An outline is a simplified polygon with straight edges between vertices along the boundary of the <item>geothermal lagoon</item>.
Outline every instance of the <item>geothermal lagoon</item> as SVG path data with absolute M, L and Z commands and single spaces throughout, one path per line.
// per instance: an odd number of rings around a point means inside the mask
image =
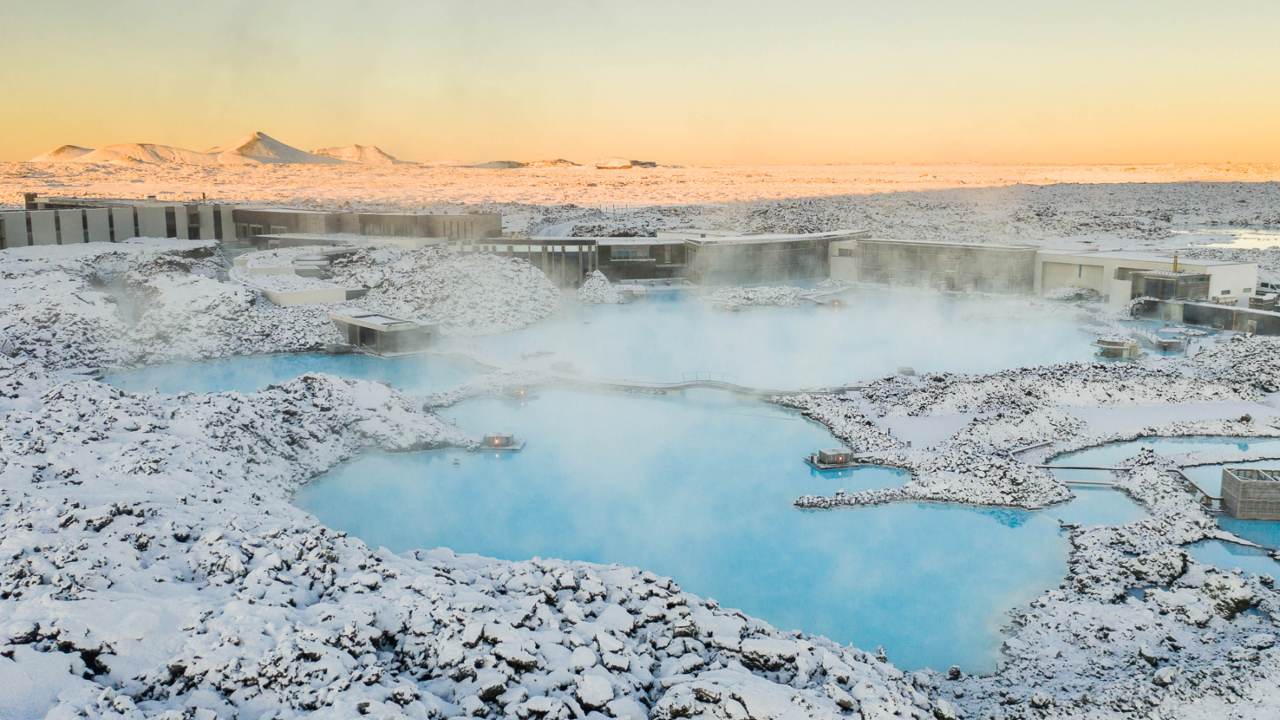
M 633 565 L 675 578 L 683 587 L 786 629 L 801 629 L 867 648 L 884 646 L 893 662 L 908 667 L 959 665 L 973 671 L 993 670 L 1006 611 L 1061 582 L 1068 548 L 1051 511 L 1037 513 L 928 504 L 899 504 L 832 512 L 801 511 L 790 504 L 799 494 L 892 486 L 908 479 L 898 470 L 875 467 L 828 474 L 811 470 L 801 459 L 809 452 L 835 443 L 825 429 L 789 411 L 711 391 L 692 392 L 676 398 L 543 390 L 525 404 L 496 399 L 470 400 L 443 413 L 469 433 L 510 432 L 527 444 L 519 453 L 447 451 L 363 455 L 314 481 L 299 492 L 297 502 L 327 524 L 396 551 L 439 546 L 511 560 L 541 557 Z
M 804 511 L 791 505 L 796 496 L 893 487 L 909 479 L 905 472 L 884 466 L 817 472 L 801 462 L 813 450 L 838 445 L 826 429 L 787 409 L 713 390 L 663 394 L 537 389 L 523 399 L 475 398 L 441 412 L 470 436 L 510 432 L 527 445 L 517 453 L 452 450 L 363 454 L 310 482 L 295 501 L 326 524 L 397 552 L 434 547 L 516 561 L 538 557 L 631 565 L 672 577 L 686 589 L 785 628 L 817 633 L 865 648 L 883 647 L 894 664 L 907 668 L 959 666 L 969 672 L 994 671 L 1008 612 L 1059 584 L 1066 573 L 1067 542 L 1059 522 L 1087 525 L 1122 524 L 1145 518 L 1146 510 L 1116 489 L 1073 486 L 1074 500 L 1036 512 L 926 503 L 899 503 L 834 511 Z M 552 318 L 520 331 L 493 336 L 447 338 L 438 354 L 394 359 L 317 353 L 247 356 L 109 372 L 106 381 L 133 392 L 250 392 L 312 371 L 379 381 L 421 396 L 451 390 L 494 367 L 535 367 L 566 375 L 660 383 L 705 377 L 758 387 L 792 389 L 842 384 L 892 373 L 905 364 L 918 371 L 983 372 L 1029 364 L 1091 359 L 1090 338 L 1067 313 L 1023 317 L 997 302 L 927 294 L 885 302 L 873 312 L 850 305 L 715 309 L 691 297 L 660 296 L 625 305 L 583 306 L 573 302 Z M 1142 438 L 1055 457 L 1055 464 L 1113 466 L 1145 446 L 1167 455 L 1228 448 L 1240 452 L 1280 451 L 1280 441 L 1209 438 Z M 1202 542 L 1193 552 L 1207 562 L 1243 558 L 1250 567 L 1273 562 L 1263 554 Z M 1060 480 L 1091 479 L 1100 471 L 1058 469 Z M 928 331 L 898 332 L 923 318 Z M 1239 534 L 1255 538 L 1275 531 L 1270 526 Z
M 1093 359 L 1096 347 L 1070 307 L 1047 313 L 1007 299 L 975 298 L 924 292 L 887 291 L 876 294 L 850 294 L 840 305 L 816 305 L 808 301 L 793 307 L 752 307 L 734 311 L 720 309 L 682 293 L 656 294 L 638 302 L 620 305 L 589 305 L 567 298 L 557 315 L 524 329 L 496 335 L 445 337 L 435 353 L 417 358 L 382 359 L 358 354 L 332 355 L 317 353 L 229 358 L 116 371 L 106 381 L 130 391 L 190 392 L 251 391 L 310 372 L 325 372 L 355 378 L 379 380 L 411 393 L 428 394 L 454 388 L 484 370 L 483 364 L 505 368 L 532 367 L 590 379 L 615 379 L 667 383 L 702 377 L 768 389 L 791 390 L 838 385 L 890 375 L 907 366 L 917 372 L 988 372 L 1028 365 Z

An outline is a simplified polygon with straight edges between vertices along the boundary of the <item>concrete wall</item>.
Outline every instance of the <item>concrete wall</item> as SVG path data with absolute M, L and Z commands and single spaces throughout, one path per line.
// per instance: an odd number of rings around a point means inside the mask
M 313 233 L 320 234 L 340 231 L 337 214 L 333 213 L 279 209 L 234 208 L 231 213 L 233 220 L 233 226 L 239 226 L 236 236 L 246 240 L 260 235 L 287 233 Z M 224 218 L 224 233 L 227 228 Z
M 3 232 L 3 247 L 24 247 L 30 245 L 27 227 L 27 211 L 11 211 L 9 212 L 0 212 L 0 228 Z
M 218 208 L 218 212 L 221 216 L 221 228 L 222 234 L 220 239 L 224 241 L 234 241 L 241 239 L 238 233 L 234 219 L 234 208 L 229 205 L 225 205 Z
M 77 200 L 72 197 L 38 204 L 40 209 L 0 212 L 0 235 L 4 235 L 4 246 L 36 244 L 74 244 L 86 242 L 120 242 L 140 236 L 191 239 L 193 220 L 200 226 L 202 239 L 217 238 L 215 213 L 221 211 L 226 221 L 224 232 L 233 228 L 230 206 L 219 207 L 203 204 L 160 204 L 149 201 L 143 202 Z M 169 213 L 173 214 L 173 228 L 170 229 Z
M 112 226 L 112 242 L 119 242 L 139 236 L 135 222 L 133 207 L 110 207 Z
M 471 240 L 501 237 L 502 233 L 501 216 L 494 213 L 476 213 L 472 214 L 446 215 L 425 215 L 428 220 L 428 237 L 444 237 L 457 240 Z
M 84 210 L 87 226 L 87 242 L 111 242 L 110 211 L 106 208 L 89 208 Z
M 199 235 L 200 239 L 205 240 L 212 239 L 217 237 L 216 233 L 215 216 L 216 211 L 214 207 L 210 205 L 202 204 L 197 207 L 197 211 L 199 220 Z
M 85 242 L 84 223 L 84 210 L 58 210 L 57 212 L 60 240 L 61 244 L 76 244 Z
M 276 305 L 283 306 L 325 304 L 332 304 L 345 302 L 347 298 L 347 289 L 342 287 L 334 287 L 330 288 L 312 288 L 297 290 L 285 291 L 263 290 L 264 296 Z
M 704 242 L 686 241 L 684 276 L 696 284 L 728 284 L 787 281 L 830 277 L 830 239 L 809 239 L 771 242 Z M 620 263 L 611 257 L 607 262 L 603 254 L 600 260 L 602 269 L 607 274 Z
M 1112 256 L 1105 254 L 1040 251 L 1034 291 L 1042 295 L 1059 288 L 1072 287 L 1091 289 L 1103 295 L 1112 307 L 1119 307 L 1130 301 L 1131 285 L 1127 277 L 1129 271 L 1172 269 L 1172 258 L 1148 258 Z M 1179 269 L 1194 273 L 1210 274 L 1210 296 L 1238 298 L 1242 304 L 1247 304 L 1247 298 L 1256 287 L 1257 275 L 1256 264 L 1209 264 L 1181 261 Z
M 32 211 L 28 213 L 31 223 L 31 241 L 33 245 L 58 245 L 58 240 L 55 217 L 57 212 L 53 210 L 43 210 L 41 211 Z
M 163 238 L 168 236 L 166 218 L 166 209 L 162 206 L 137 206 L 138 232 L 140 237 L 157 238 Z
M 906 286 L 929 287 L 947 290 L 1016 293 L 1030 293 L 1034 287 L 1036 271 L 1036 248 L 992 245 L 920 242 L 862 239 L 832 242 L 831 278 Z

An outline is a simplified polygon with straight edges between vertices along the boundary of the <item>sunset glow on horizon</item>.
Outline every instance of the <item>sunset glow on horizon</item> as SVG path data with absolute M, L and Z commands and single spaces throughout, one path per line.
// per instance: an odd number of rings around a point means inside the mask
M 259 129 L 302 149 L 362 142 L 414 161 L 570 158 L 582 162 L 618 156 L 682 163 L 827 163 L 866 162 L 1093 163 L 1280 162 L 1279 3 L 1248 0 L 1226 3 L 1187 2 L 1034 4 L 996 0 L 967 3 L 806 1 L 779 6 L 761 2 L 399 2 L 77 2 L 61 0 L 5 6 L 6 42 L 0 49 L 0 77 L 10 104 L 0 118 L 0 160 L 24 160 L 63 143 L 92 147 L 146 141 L 204 151 Z

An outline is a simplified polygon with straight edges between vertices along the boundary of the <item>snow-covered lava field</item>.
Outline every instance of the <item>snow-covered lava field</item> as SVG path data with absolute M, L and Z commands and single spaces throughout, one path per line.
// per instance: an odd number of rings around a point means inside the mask
M 1093 337 L 1150 333 L 1151 328 L 1086 302 L 1000 299 L 847 288 L 845 315 L 797 302 L 808 288 L 698 290 L 681 305 L 625 304 L 603 278 L 563 293 L 525 261 L 443 248 L 365 250 L 334 266 L 340 281 L 369 288 L 357 305 L 441 323 L 441 350 L 406 362 L 322 353 L 340 339 L 323 306 L 276 307 L 238 278 L 214 242 L 141 240 L 125 243 L 0 250 L 0 718 L 514 717 L 519 718 L 1272 718 L 1280 714 L 1280 569 L 1271 527 L 1229 523 L 1204 509 L 1186 478 L 1209 466 L 1280 458 L 1280 338 L 1189 331 L 1187 353 L 1098 362 L 1085 349 Z M 502 212 L 508 231 L 638 235 L 677 225 L 792 232 L 863 226 L 885 236 L 1127 249 L 1169 248 L 1255 259 L 1265 280 L 1280 268 L 1267 247 L 1215 247 L 1237 228 L 1280 228 L 1280 189 L 1275 168 L 661 168 L 614 173 L 581 168 L 217 167 L 0 164 L 0 202 L 17 203 L 21 193 L 190 197 L 334 207 L 471 207 Z M 884 582 L 851 560 L 877 533 L 853 526 L 885 508 L 894 522 L 920 512 L 978 513 L 1026 553 L 1049 552 L 1047 582 L 960 613 L 991 641 L 990 664 L 934 666 L 891 644 L 967 604 L 943 585 L 894 589 L 901 601 L 871 628 L 854 618 L 805 618 L 805 607 L 836 614 Z M 894 480 L 861 488 L 855 478 L 810 476 L 793 447 L 774 458 L 773 421 L 786 442 L 846 445 Z M 715 478 L 717 495 L 693 495 L 703 477 L 665 477 L 645 494 L 626 490 L 652 473 L 711 467 L 694 445 L 705 429 L 713 455 L 750 444 L 737 493 L 734 472 Z M 721 596 L 743 587 L 792 582 L 823 597 L 774 623 Z M 697 364 L 679 353 L 714 357 L 737 384 L 777 388 L 765 397 L 660 388 Z M 521 412 L 531 444 L 491 485 L 476 441 Z M 762 328 L 855 319 L 861 309 L 880 320 L 861 327 L 867 342 L 817 344 L 766 334 Z M 932 567 L 977 567 L 1001 548 L 945 538 Z M 341 512 L 391 488 L 393 470 L 404 494 L 375 506 L 384 522 L 341 530 Z M 821 522 L 824 545 L 770 543 L 770 532 L 802 533 Z M 696 561 L 715 546 L 725 584 L 707 583 Z M 564 442 L 554 470 L 526 471 L 543 447 Z M 563 536 L 524 538 L 530 517 L 563 525 Z M 992 349 L 948 352 L 972 324 Z M 812 574 L 752 576 L 775 556 Z M 645 540 L 692 560 L 664 568 Z M 1073 471 L 1070 459 L 1087 457 L 1110 471 Z M 853 637 L 885 637 L 884 648 L 851 645 L 844 624 Z M 895 343 L 914 329 L 937 346 Z M 674 322 L 690 341 L 655 339 Z M 1101 491 L 1124 512 L 1094 512 Z M 606 521 L 569 527 L 582 512 L 606 515 Z M 742 414 L 741 423 L 712 428 L 716 415 Z M 1076 472 L 1115 486 L 1085 490 Z M 552 435 L 586 423 L 585 440 Z M 966 657 L 944 643 L 927 657 Z M 451 491 L 422 494 L 448 475 Z M 749 544 L 745 562 L 724 545 Z M 317 500 L 327 486 L 350 493 Z

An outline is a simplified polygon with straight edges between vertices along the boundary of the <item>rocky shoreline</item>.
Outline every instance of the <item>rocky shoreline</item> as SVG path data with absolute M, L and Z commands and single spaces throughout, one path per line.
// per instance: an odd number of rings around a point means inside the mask
M 672 580 L 635 568 L 540 560 L 510 563 L 434 549 L 396 555 L 322 526 L 289 501 L 297 486 L 368 447 L 403 450 L 467 445 L 469 440 L 414 399 L 379 384 L 311 374 L 258 392 L 170 396 L 127 393 L 68 371 L 79 368 L 312 348 L 325 341 L 327 325 L 216 279 L 216 260 L 188 245 L 95 248 L 72 258 L 0 253 L 0 306 L 8 351 L 0 361 L 0 688 L 0 716 L 228 718 L 232 717 L 805 718 L 1264 717 L 1280 698 L 1280 598 L 1271 580 L 1205 566 L 1188 557 L 1186 544 L 1224 534 L 1168 473 L 1168 461 L 1140 454 L 1120 484 L 1151 516 L 1121 527 L 1069 528 L 1070 562 L 1062 586 L 1014 612 L 997 673 L 901 671 L 878 655 L 769 625 L 683 591 Z M 1094 432 L 1072 408 L 1256 402 L 1278 381 L 1275 340 L 1243 338 L 1211 346 L 1185 359 L 1132 366 L 1072 364 L 968 376 L 932 375 L 876 381 L 856 393 L 780 397 L 869 458 L 913 470 L 909 499 L 1040 507 L 1069 497 L 1067 488 L 1033 465 L 1045 453 L 1116 435 Z M 1151 423 L 1151 432 L 1280 435 L 1272 418 Z M 505 372 L 432 400 L 440 405 L 538 379 Z M 1011 451 L 1044 440 L 1053 447 L 1014 457 Z M 483 326 L 504 325 L 510 316 L 481 314 Z M 922 422 L 914 439 L 894 422 Z M 197 338 L 188 323 L 209 316 Z M 124 308 L 139 293 L 148 302 Z

